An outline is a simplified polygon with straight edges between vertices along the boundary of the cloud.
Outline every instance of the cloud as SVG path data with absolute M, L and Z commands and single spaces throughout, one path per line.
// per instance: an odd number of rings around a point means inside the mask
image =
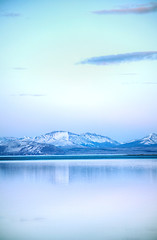
M 1 16 L 6 17 L 15 18 L 21 16 L 21 14 L 19 13 L 11 12 L 7 12 L 9 13 L 5 13 L 1 14 Z
M 19 96 L 24 96 L 24 97 L 26 96 L 31 97 L 29 96 L 34 97 L 41 97 L 46 95 L 40 94 L 19 94 Z
M 155 2 L 149 2 L 151 3 L 141 5 L 137 5 L 134 7 L 128 7 L 118 8 L 107 10 L 94 11 L 93 13 L 96 14 L 142 14 L 146 13 L 155 12 L 157 11 L 157 3 Z
M 27 68 L 23 67 L 16 67 L 12 69 L 20 71 L 24 70 L 27 70 Z
M 21 93 L 23 94 L 14 94 L 10 96 L 14 96 L 27 97 L 42 97 L 47 95 L 41 94 L 27 94 Z
M 35 218 L 30 219 L 28 218 L 22 218 L 21 217 L 20 222 L 25 222 L 38 221 L 42 221 L 46 219 L 42 217 L 37 217 Z
M 152 84 L 150 85 L 154 84 L 157 84 L 157 82 L 145 82 L 142 84 Z
M 121 54 L 113 55 L 109 55 L 97 57 L 94 57 L 81 61 L 80 64 L 87 64 L 102 65 L 106 65 L 122 63 L 138 61 L 145 60 L 157 60 L 157 51 L 150 51 L 148 52 L 137 52 Z
M 137 84 L 142 85 L 146 85 L 144 84 L 149 85 L 156 85 L 157 83 L 157 82 L 124 82 L 121 84 L 126 85 L 131 85 L 135 84 L 139 85 Z
M 127 76 L 133 76 L 138 74 L 136 73 L 122 73 L 118 75 Z

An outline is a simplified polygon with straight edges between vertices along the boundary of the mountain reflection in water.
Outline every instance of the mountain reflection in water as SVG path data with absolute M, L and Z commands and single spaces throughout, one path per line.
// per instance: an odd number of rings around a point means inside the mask
M 42 161 L 8 161 L 0 162 L 0 192 L 1 196 L 0 205 L 0 239 L 5 240 L 30 240 L 43 239 L 48 240 L 52 239 L 57 240 L 84 240 L 88 239 L 93 240 L 124 240 L 128 239 L 145 240 L 157 240 L 157 177 L 157 159 L 126 159 L 92 160 L 88 160 L 64 160 Z
M 87 161 L 83 160 L 71 161 L 67 161 L 62 160 L 58 161 L 49 161 L 41 162 L 43 161 L 35 162 L 4 162 L 0 163 L 0 175 L 4 178 L 23 178 L 27 176 L 32 180 L 35 179 L 40 179 L 51 182 L 53 184 L 58 184 L 60 183 L 65 184 L 69 184 L 75 182 L 87 182 L 91 183 L 100 181 L 101 182 L 109 182 L 116 178 L 116 182 L 124 182 L 132 180 L 133 181 L 141 181 L 139 180 L 148 181 L 157 181 L 157 160 L 141 160 L 107 160 Z

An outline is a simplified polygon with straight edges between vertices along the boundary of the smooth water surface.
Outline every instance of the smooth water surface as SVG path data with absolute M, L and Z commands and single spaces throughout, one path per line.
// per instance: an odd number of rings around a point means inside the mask
M 157 159 L 123 159 L 90 160 L 69 160 L 37 161 L 0 161 L 0 240 L 38 240 L 103 240 L 157 240 Z

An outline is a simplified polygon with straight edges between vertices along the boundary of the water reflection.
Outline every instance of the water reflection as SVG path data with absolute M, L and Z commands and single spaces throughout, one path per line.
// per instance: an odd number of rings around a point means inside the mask
M 75 182 L 91 183 L 96 182 L 106 182 L 111 183 L 115 178 L 117 183 L 118 182 L 134 181 L 157 182 L 157 162 L 155 159 L 141 160 L 113 160 L 81 161 L 56 161 L 34 162 L 30 161 L 26 162 L 0 162 L 0 175 L 2 179 L 15 179 L 20 178 L 20 180 L 27 178 L 33 180 L 42 180 L 51 182 L 53 184 L 69 184 Z
M 75 160 L 46 161 L 4 162 L 0 162 L 0 240 L 27 240 L 51 240 L 88 240 L 129 240 L 157 240 L 157 159 L 131 159 L 113 160 L 109 160 Z

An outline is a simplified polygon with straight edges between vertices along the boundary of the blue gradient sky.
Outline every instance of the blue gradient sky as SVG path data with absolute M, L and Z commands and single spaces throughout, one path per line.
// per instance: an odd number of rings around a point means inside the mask
M 99 0 L 81 0 L 77 1 L 71 0 L 13 0 L 0 0 L 0 7 L 0 109 L 1 113 L 0 136 L 33 136 L 56 130 L 68 130 L 76 133 L 93 132 L 111 137 L 121 141 L 125 141 L 145 136 L 151 132 L 157 132 L 157 32 L 156 28 L 157 22 L 156 0 L 152 5 L 149 1 Z M 101 61 L 102 56 L 105 61 L 97 65 L 97 61 Z M 117 9 L 121 9 L 123 14 L 116 13 Z M 141 8 L 147 11 L 141 14 Z M 128 14 L 127 8 L 131 9 Z M 135 57 L 129 58 L 130 54 Z

